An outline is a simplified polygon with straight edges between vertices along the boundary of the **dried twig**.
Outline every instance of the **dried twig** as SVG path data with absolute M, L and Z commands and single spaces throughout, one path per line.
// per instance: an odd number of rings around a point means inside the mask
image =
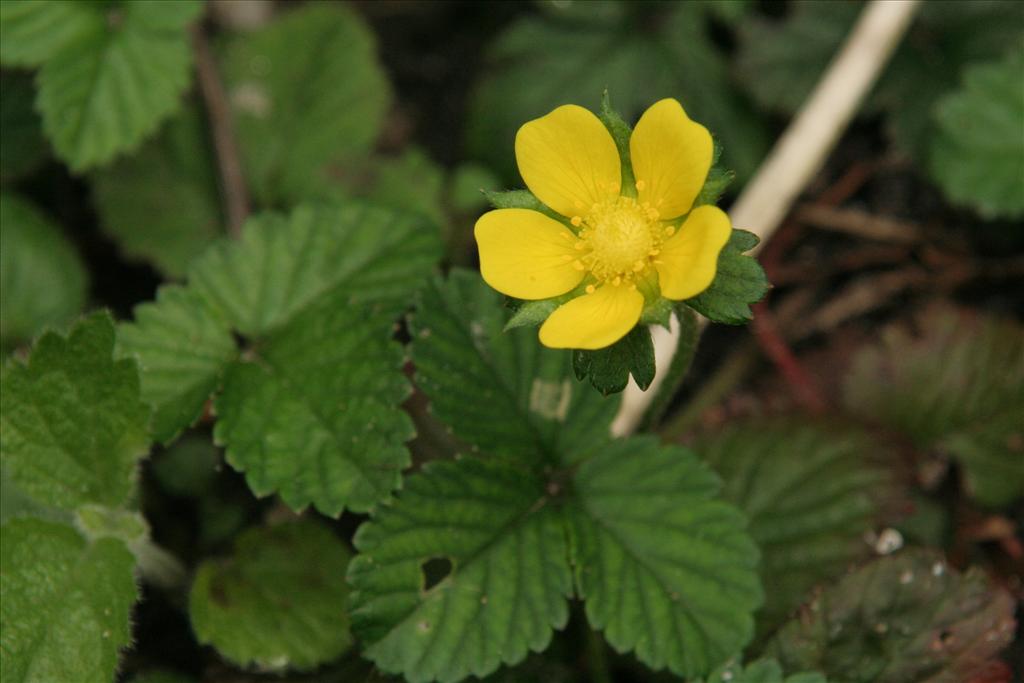
M 857 209 L 839 208 L 818 203 L 819 204 L 804 204 L 795 211 L 797 220 L 817 228 L 851 235 L 871 240 L 903 244 L 915 244 L 923 241 L 923 233 L 916 224 L 875 215 Z
M 200 89 L 204 99 L 218 164 L 225 214 L 229 233 L 236 238 L 240 236 L 242 226 L 250 211 L 248 192 L 241 164 L 241 160 L 234 132 L 231 110 L 207 37 L 201 26 L 194 26 L 192 32 L 192 40 Z

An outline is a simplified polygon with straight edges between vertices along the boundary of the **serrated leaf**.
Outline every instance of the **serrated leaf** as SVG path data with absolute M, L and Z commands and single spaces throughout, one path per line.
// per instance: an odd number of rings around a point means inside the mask
M 33 172 L 48 156 L 49 148 L 42 134 L 41 122 L 38 115 L 33 108 L 34 88 L 29 74 L 12 71 L 3 71 L 0 75 L 0 135 L 5 142 L 0 148 L 0 180 L 6 181 Z
M 710 287 L 696 297 L 686 300 L 686 304 L 712 321 L 730 324 L 744 324 L 753 318 L 750 306 L 763 298 L 767 292 L 769 285 L 763 269 L 754 257 L 743 254 L 759 244 L 756 236 L 744 230 L 734 229 L 729 241 L 719 255 L 715 278 Z
M 388 83 L 375 55 L 373 35 L 355 11 L 344 6 L 315 3 L 292 11 L 259 31 L 234 37 L 223 52 L 223 71 L 235 117 L 235 122 L 248 182 L 255 197 L 264 205 L 281 206 L 309 197 L 308 190 L 322 186 L 329 164 L 368 152 L 377 137 L 390 100 Z
M 140 401 L 138 371 L 133 360 L 113 360 L 114 326 L 108 313 L 95 313 L 75 325 L 67 337 L 49 331 L 36 342 L 26 365 L 14 360 L 5 366 L 2 374 L 3 400 L 0 404 L 0 456 L 5 472 L 19 488 L 42 503 L 70 511 L 87 502 L 116 508 L 126 502 L 134 487 L 136 460 L 149 446 L 146 430 L 149 409 Z
M 693 447 L 723 479 L 722 497 L 740 508 L 750 521 L 749 531 L 762 553 L 760 572 L 763 585 L 770 588 L 759 616 L 759 632 L 768 632 L 803 601 L 813 586 L 842 572 L 851 563 L 869 556 L 872 548 L 863 541 L 864 533 L 876 527 L 882 504 L 893 498 L 891 475 L 881 467 L 886 449 L 866 434 L 846 428 L 788 419 L 763 419 L 737 425 L 699 440 Z
M 963 74 L 963 88 L 941 99 L 935 111 L 937 133 L 931 142 L 929 171 L 953 202 L 973 207 L 985 218 L 1018 218 L 1024 216 L 1024 192 L 1021 187 L 1024 176 L 1024 136 L 1019 135 L 1024 123 L 1024 37 L 1020 46 L 1001 61 L 970 66 Z
M 572 351 L 574 373 L 579 380 L 589 379 L 591 385 L 605 396 L 623 391 L 631 375 L 639 388 L 645 391 L 654 378 L 656 369 L 652 338 L 649 329 L 643 325 L 638 325 L 624 337 L 609 347 L 593 351 L 576 349 Z
M 423 218 L 356 203 L 298 207 L 288 218 L 271 213 L 249 221 L 240 242 L 224 242 L 211 248 L 191 272 L 189 287 L 211 304 L 251 345 L 242 359 L 229 365 L 214 407 L 219 418 L 214 431 L 216 442 L 227 446 L 227 461 L 246 474 L 250 486 L 259 496 L 278 491 L 286 503 L 298 510 L 312 503 L 325 514 L 336 515 L 345 507 L 365 512 L 397 486 L 409 455 L 403 443 L 413 436 L 411 421 L 397 407 L 410 391 L 402 372 L 402 350 L 391 340 L 395 318 L 412 303 L 413 295 L 432 271 L 439 252 L 438 238 Z
M 100 22 L 49 56 L 39 72 L 37 106 L 43 117 L 44 129 L 58 154 L 76 172 L 108 162 L 119 154 L 134 148 L 180 105 L 180 98 L 190 81 L 191 54 L 185 26 L 200 13 L 203 4 L 190 0 L 168 3 L 161 0 L 134 0 L 125 4 L 112 7 L 100 2 L 78 2 L 101 17 Z
M 817 672 L 803 672 L 784 676 L 781 665 L 776 660 L 764 658 L 753 662 L 744 666 L 737 663 L 728 664 L 716 670 L 706 679 L 706 683 L 827 683 L 825 676 Z
M 140 304 L 134 309 L 135 322 L 120 324 L 117 335 L 119 354 L 135 358 L 140 368 L 142 398 L 153 407 L 151 430 L 155 440 L 168 443 L 199 418 L 206 402 L 218 387 L 226 364 L 238 355 L 228 324 L 220 312 L 194 291 L 177 286 L 167 286 L 158 290 L 156 302 Z
M 496 39 L 486 54 L 487 68 L 472 100 L 467 142 L 472 155 L 488 163 L 510 180 L 513 176 L 513 139 L 518 128 L 529 120 L 543 115 L 558 106 L 572 101 L 595 111 L 606 88 L 626 121 L 635 121 L 648 106 L 665 97 L 677 97 L 691 117 L 729 140 L 725 160 L 743 178 L 752 172 L 766 148 L 767 139 L 761 120 L 733 88 L 726 60 L 708 36 L 706 7 L 698 3 L 663 5 L 591 3 L 568 12 L 578 12 L 574 18 L 535 16 L 521 18 Z
M 0 6 L 0 60 L 6 66 L 36 67 L 42 64 L 70 44 L 94 34 L 102 30 L 105 17 L 98 5 L 80 0 L 5 0 Z
M 453 270 L 447 283 L 436 282 L 425 291 L 418 313 L 412 318 L 413 356 L 417 369 L 416 384 L 429 396 L 435 416 L 452 427 L 459 438 L 485 453 L 511 456 L 533 461 L 573 459 L 609 439 L 609 424 L 618 407 L 618 401 L 604 399 L 572 379 L 567 353 L 541 347 L 532 329 L 505 330 L 506 315 L 501 305 L 501 296 L 488 287 L 475 272 Z
M 351 646 L 347 608 L 347 587 L 343 579 L 349 563 L 349 554 L 338 537 L 319 523 L 308 520 L 298 520 L 271 527 L 250 529 L 238 538 L 232 555 L 224 559 L 204 561 L 199 567 L 189 595 L 189 613 L 194 632 L 201 643 L 213 645 L 222 656 L 243 667 L 252 666 L 270 670 L 309 669 L 338 657 Z
M 894 556 L 882 557 L 846 577 L 823 592 L 777 634 L 766 650 L 780 661 L 786 670 L 818 668 L 834 679 L 855 683 L 953 682 L 967 680 L 1014 638 L 1014 599 L 1007 591 L 992 584 L 981 569 L 973 568 L 962 574 L 949 567 L 937 553 L 913 548 Z
M 3 227 L 0 233 L 0 342 L 6 345 L 30 340 L 46 327 L 63 325 L 82 310 L 87 292 L 88 276 L 77 252 L 54 224 L 30 204 L 14 195 L 6 192 L 0 195 L 0 223 Z
M 222 231 L 222 221 L 212 157 L 201 116 L 195 107 L 188 107 L 164 127 L 159 136 L 142 147 L 138 152 L 96 172 L 92 177 L 93 197 L 104 231 L 116 240 L 125 256 L 150 262 L 169 276 L 182 277 L 189 265 Z
M 1024 414 L 1024 331 L 1013 321 L 990 318 L 973 318 L 942 307 L 930 307 L 918 315 L 918 334 L 901 326 L 890 327 L 882 334 L 882 344 L 863 350 L 856 358 L 844 387 L 845 402 L 853 412 L 906 434 L 920 450 L 945 452 L 960 460 L 966 470 L 968 490 L 984 505 L 1000 506 L 1024 495 L 1024 463 L 1020 414 Z
M 548 501 L 544 481 L 528 471 L 502 461 L 465 458 L 455 462 L 434 462 L 408 480 L 394 507 L 381 507 L 371 521 L 361 526 L 354 540 L 359 553 L 350 564 L 348 579 L 352 586 L 351 613 L 353 629 L 365 645 L 364 652 L 383 671 L 403 674 L 410 683 L 432 680 L 457 681 L 471 675 L 483 677 L 501 665 L 518 663 L 531 651 L 541 651 L 549 644 L 553 629 L 564 627 L 568 619 L 567 597 L 572 593 L 572 579 L 565 547 L 563 515 Z M 422 566 L 432 559 L 448 561 L 449 573 L 428 587 Z
M 616 441 L 580 467 L 573 482 L 574 499 L 570 505 L 572 556 L 578 593 L 584 600 L 588 620 L 618 652 L 633 651 L 642 662 L 655 669 L 667 668 L 683 677 L 704 675 L 745 645 L 753 633 L 753 613 L 763 598 L 756 570 L 758 552 L 737 509 L 715 497 L 720 482 L 689 450 L 660 446 L 654 438 L 642 437 Z
M 0 643 L 3 653 L 3 677 L 5 681 L 109 681 L 115 678 L 120 649 L 128 644 L 130 637 L 129 612 L 138 595 L 133 577 L 134 559 L 121 542 L 105 538 L 90 545 L 70 526 L 34 519 L 18 519 L 5 523 L 2 528 L 0 600 Z

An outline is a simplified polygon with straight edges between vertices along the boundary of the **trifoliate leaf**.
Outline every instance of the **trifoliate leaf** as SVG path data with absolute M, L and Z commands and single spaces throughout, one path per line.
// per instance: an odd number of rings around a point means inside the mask
M 137 153 L 101 170 L 92 176 L 94 198 L 104 231 L 116 240 L 125 256 L 150 262 L 166 274 L 175 277 L 183 276 L 188 266 L 223 229 L 212 158 L 202 120 L 196 108 L 190 107 L 167 124 L 158 137 L 144 145 Z
M 6 365 L 2 373 L 3 400 L 0 404 L 0 456 L 5 473 L 18 487 L 42 503 L 70 511 L 87 502 L 116 508 L 126 502 L 134 487 L 136 460 L 149 446 L 146 430 L 149 410 L 140 400 L 137 368 L 133 360 L 113 360 L 114 324 L 107 313 L 95 313 L 75 325 L 67 337 L 49 331 L 36 342 L 26 365 L 14 360 Z
M 803 672 L 784 677 L 781 665 L 775 659 L 760 659 L 745 666 L 735 663 L 718 668 L 707 678 L 705 683 L 827 683 L 825 676 L 817 672 Z
M 70 44 L 89 37 L 103 30 L 106 19 L 100 7 L 93 3 L 80 0 L 5 0 L 0 6 L 0 61 L 6 66 L 39 66 Z
M 227 461 L 246 474 L 250 487 L 259 496 L 278 491 L 286 503 L 297 510 L 311 503 L 325 514 L 336 515 L 345 507 L 364 512 L 395 488 L 409 456 L 404 444 L 414 434 L 408 416 L 396 408 L 410 391 L 402 372 L 402 349 L 391 341 L 396 317 L 412 303 L 413 295 L 433 270 L 440 248 L 430 224 L 420 217 L 354 203 L 298 207 L 289 217 L 270 214 L 250 220 L 239 243 L 226 241 L 211 248 L 191 272 L 189 287 L 214 306 L 250 344 L 240 361 L 229 364 L 214 408 L 219 418 L 214 432 L 217 443 L 227 446 Z
M 642 662 L 655 669 L 667 668 L 685 678 L 705 674 L 742 648 L 753 634 L 753 613 L 763 600 L 756 570 L 758 553 L 738 509 L 716 498 L 719 479 L 687 450 L 660 446 L 654 438 L 637 438 L 615 442 L 581 465 L 572 482 L 573 498 L 570 505 L 572 556 L 578 593 L 584 600 L 588 620 L 618 652 L 633 651 Z
M 574 373 L 579 380 L 589 379 L 592 386 L 606 396 L 624 390 L 631 375 L 640 389 L 645 390 L 652 382 L 656 372 L 653 344 L 649 329 L 644 325 L 637 325 L 630 333 L 609 347 L 597 350 L 581 350 L 577 349 L 572 351 Z
M 168 443 L 199 418 L 206 402 L 218 387 L 226 364 L 237 356 L 238 352 L 226 320 L 214 307 L 195 291 L 177 286 L 167 286 L 158 290 L 156 302 L 142 304 L 135 309 L 135 323 L 120 324 L 117 335 L 119 353 L 135 358 L 139 364 L 143 399 L 153 407 L 151 429 L 154 439 Z
M 759 301 L 767 294 L 769 285 L 763 269 L 754 257 L 743 254 L 758 245 L 758 237 L 746 231 L 734 229 L 729 241 L 719 255 L 715 279 L 707 290 L 684 303 L 714 322 L 733 324 L 744 324 L 754 317 L 749 306 Z
M 1013 321 L 970 317 L 942 307 L 930 307 L 918 316 L 918 333 L 896 326 L 884 331 L 881 344 L 859 353 L 844 387 L 846 403 L 853 412 L 906 434 L 920 450 L 952 455 L 965 467 L 967 490 L 983 504 L 999 507 L 1024 494 L 1024 426 L 1019 418 L 1024 412 L 1024 331 Z
M 89 544 L 70 526 L 34 519 L 16 519 L 3 524 L 0 551 L 0 624 L 0 643 L 3 653 L 3 677 L 5 681 L 110 681 L 115 678 L 120 649 L 128 644 L 130 636 L 129 613 L 137 595 L 133 576 L 134 558 L 119 540 L 105 539 Z
M 570 101 L 596 111 L 606 88 L 614 104 L 627 121 L 635 121 L 648 106 L 665 97 L 677 97 L 690 117 L 729 140 L 724 161 L 743 178 L 752 172 L 766 149 L 766 137 L 762 122 L 733 88 L 726 60 L 708 36 L 706 6 L 699 3 L 658 4 L 632 3 L 583 3 L 573 19 L 529 15 L 519 20 L 497 38 L 486 55 L 488 67 L 472 101 L 467 140 L 472 155 L 499 171 L 510 182 L 514 177 L 513 140 L 520 125 Z
M 893 556 L 881 557 L 822 592 L 777 634 L 766 650 L 788 671 L 819 669 L 833 679 L 853 683 L 893 683 L 967 680 L 1013 639 L 1015 602 L 1008 592 L 992 584 L 981 569 L 972 569 L 962 574 L 949 567 L 937 553 L 913 548 Z
M 972 66 L 964 72 L 962 89 L 942 99 L 935 109 L 937 132 L 931 143 L 930 172 L 953 202 L 973 207 L 985 218 L 1018 218 L 1024 216 L 1024 138 L 1021 134 L 1024 120 L 1024 38 L 1021 47 L 1001 61 Z
M 289 13 L 257 32 L 234 36 L 224 52 L 223 69 L 234 114 L 246 175 L 255 197 L 263 204 L 281 206 L 309 197 L 310 188 L 321 188 L 329 171 L 328 164 L 367 153 L 375 141 L 390 100 L 388 82 L 376 59 L 373 35 L 355 11 L 344 6 L 313 3 Z
M 488 287 L 475 272 L 454 269 L 447 283 L 436 282 L 425 291 L 418 313 L 412 318 L 413 356 L 417 368 L 416 383 L 429 396 L 435 416 L 452 427 L 459 438 L 485 453 L 508 455 L 532 461 L 571 460 L 609 439 L 609 424 L 618 408 L 618 401 L 605 399 L 572 378 L 568 353 L 541 347 L 532 328 L 504 331 L 507 318 L 501 304 L 501 296 Z
M 344 579 L 350 555 L 338 537 L 318 522 L 299 520 L 272 527 L 251 529 L 238 538 L 232 555 L 224 559 L 204 561 L 199 567 L 189 596 L 189 612 L 193 628 L 199 641 L 214 646 L 221 655 L 239 665 L 274 670 L 309 669 L 337 657 L 351 646 L 346 600 L 348 592 Z
M 38 115 L 33 108 L 34 90 L 31 78 L 26 73 L 11 71 L 2 71 L 0 75 L 0 135 L 5 143 L 0 148 L 0 180 L 7 180 L 30 173 L 36 169 L 47 157 L 49 148 L 42 134 L 41 122 Z
M 360 553 L 350 563 L 348 579 L 352 586 L 351 615 L 354 632 L 364 644 L 364 653 L 383 671 L 403 674 L 410 683 L 434 680 L 457 681 L 472 675 L 483 677 L 501 665 L 518 663 L 531 651 L 542 651 L 550 642 L 553 629 L 565 627 L 569 613 L 566 599 L 573 592 L 562 515 L 549 498 L 544 481 L 528 471 L 502 461 L 465 458 L 455 462 L 436 462 L 426 465 L 421 473 L 408 478 L 394 506 L 383 507 L 356 533 L 355 544 Z
M 133 0 L 113 6 L 102 2 L 76 2 L 99 16 L 99 23 L 92 22 L 89 29 L 48 56 L 39 73 L 37 107 L 42 114 L 44 129 L 59 155 L 76 172 L 108 162 L 119 154 L 133 149 L 179 106 L 180 98 L 190 81 L 191 54 L 185 26 L 201 12 L 202 4 L 191 0 L 169 3 L 162 0 Z
M 750 532 L 762 553 L 760 572 L 763 585 L 770 588 L 758 620 L 761 632 L 771 631 L 794 608 L 804 600 L 813 586 L 838 574 L 855 561 L 868 557 L 871 550 L 862 537 L 876 526 L 882 504 L 893 495 L 889 473 L 881 468 L 883 447 L 867 435 L 857 431 L 786 419 L 752 421 L 702 439 L 693 447 L 724 480 L 722 497 L 738 506 L 750 519 Z
M 3 193 L 0 197 L 0 270 L 0 341 L 4 346 L 29 340 L 48 326 L 58 326 L 67 322 L 83 308 L 87 291 L 87 274 L 77 252 L 50 220 L 25 201 L 11 194 Z

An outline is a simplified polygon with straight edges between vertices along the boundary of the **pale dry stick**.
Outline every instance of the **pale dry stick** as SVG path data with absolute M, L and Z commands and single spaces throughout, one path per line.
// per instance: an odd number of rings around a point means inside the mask
M 809 98 L 733 206 L 730 215 L 733 225 L 755 232 L 763 245 L 788 213 L 794 201 L 819 170 L 906 31 L 919 4 L 919 0 L 873 0 L 864 10 L 843 47 L 830 65 Z M 660 373 L 645 393 L 631 381 L 625 390 L 621 407 L 612 426 L 613 433 L 620 435 L 633 432 L 659 388 L 665 373 Z M 667 367 L 678 343 L 678 327 L 671 333 L 657 327 L 653 332 L 657 367 Z

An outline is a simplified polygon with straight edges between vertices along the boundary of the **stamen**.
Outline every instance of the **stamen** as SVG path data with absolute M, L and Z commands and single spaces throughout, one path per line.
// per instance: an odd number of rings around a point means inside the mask
M 584 241 L 580 240 L 581 241 L 577 241 L 574 245 L 574 249 L 578 251 L 581 251 L 585 249 L 586 245 Z
M 654 257 L 652 256 L 656 256 L 660 254 L 660 249 L 651 249 L 648 255 Z
M 635 184 L 635 186 L 638 191 L 642 191 L 646 188 L 646 184 L 644 180 L 637 180 Z
M 579 271 L 583 271 L 585 269 L 584 265 L 581 261 L 577 260 L 576 259 L 573 263 L 574 270 L 575 269 Z
M 613 285 L 617 287 L 621 285 L 622 281 L 622 277 L 617 275 L 614 279 L 613 281 Z
M 675 233 L 676 229 L 674 226 L 667 226 L 664 231 L 666 236 L 666 237 L 670 237 Z
M 595 285 L 591 284 L 589 284 L 585 289 L 586 293 L 589 294 L 593 294 L 596 290 L 596 289 Z
M 639 272 L 644 269 L 646 264 L 642 260 L 638 260 L 634 263 L 633 268 L 634 272 Z
M 573 226 L 578 227 L 582 224 L 582 220 L 581 216 L 577 215 L 576 215 L 572 217 L 570 221 Z

